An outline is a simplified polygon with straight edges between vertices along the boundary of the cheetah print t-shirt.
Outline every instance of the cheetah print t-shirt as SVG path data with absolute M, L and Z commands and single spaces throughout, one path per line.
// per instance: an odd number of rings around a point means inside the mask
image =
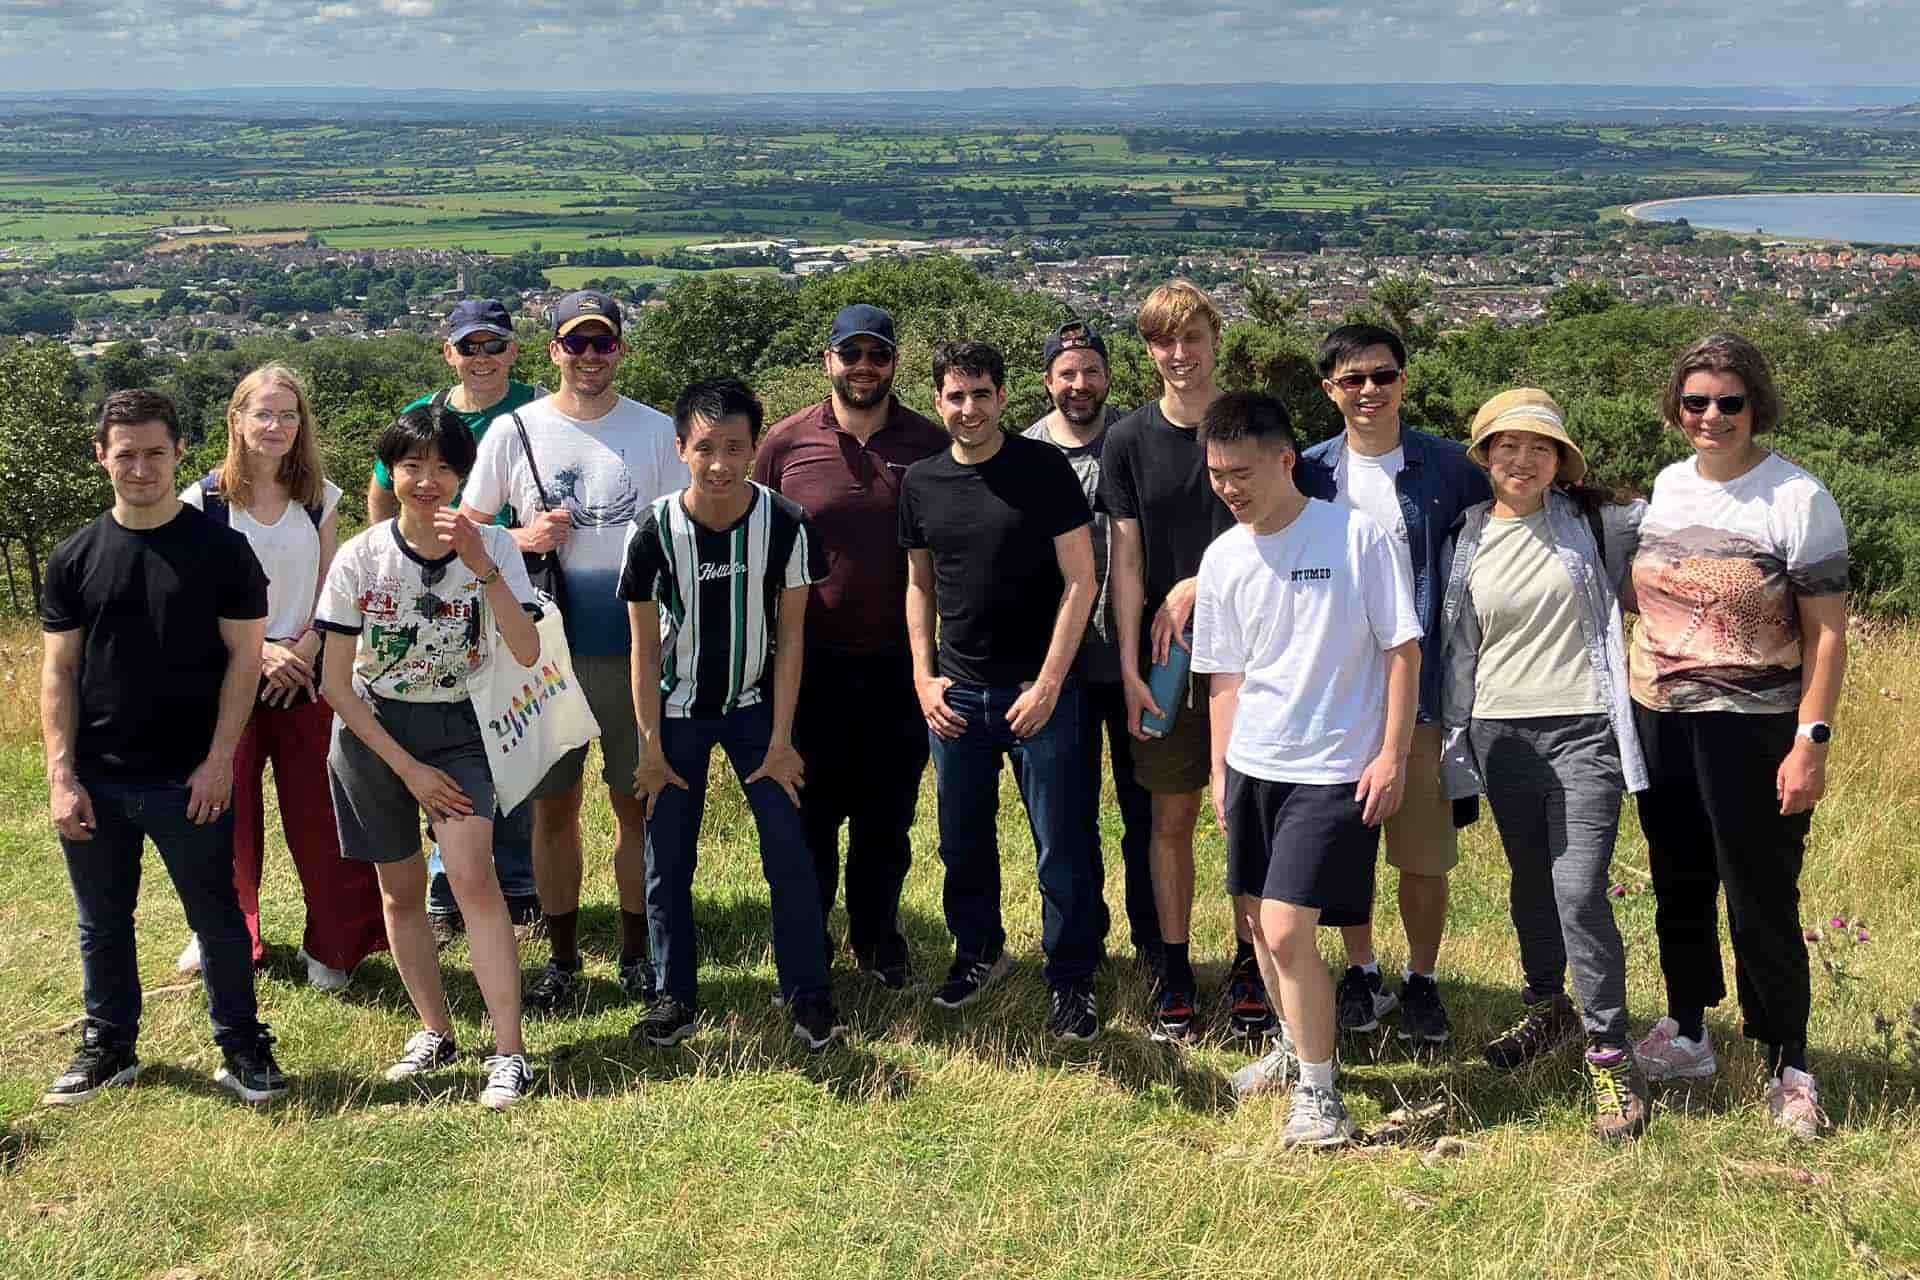
M 1766 713 L 1794 710 L 1800 700 L 1802 651 L 1796 603 L 1799 597 L 1844 593 L 1848 577 L 1847 543 L 1839 511 L 1827 489 L 1809 473 L 1774 454 L 1749 471 L 1724 485 L 1701 477 L 1692 458 L 1665 468 L 1656 481 L 1632 571 L 1641 617 L 1631 646 L 1630 687 L 1635 702 L 1654 710 Z

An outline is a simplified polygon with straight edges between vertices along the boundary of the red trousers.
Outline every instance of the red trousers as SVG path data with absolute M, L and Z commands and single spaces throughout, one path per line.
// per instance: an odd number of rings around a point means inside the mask
M 272 762 L 285 839 L 302 884 L 307 914 L 302 945 L 309 956 L 333 968 L 351 971 L 367 954 L 388 949 L 377 878 L 372 864 L 342 858 L 329 787 L 327 759 L 333 714 L 323 699 L 289 708 L 276 708 L 257 702 L 236 750 L 234 762 L 234 879 L 257 965 L 265 956 L 261 936 L 259 895 L 265 847 L 263 775 L 266 763 Z

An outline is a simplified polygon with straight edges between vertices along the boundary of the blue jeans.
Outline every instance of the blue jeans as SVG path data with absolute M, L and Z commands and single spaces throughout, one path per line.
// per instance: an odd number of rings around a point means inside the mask
M 718 745 L 742 780 L 761 766 L 771 737 L 772 709 L 763 702 L 716 718 L 662 718 L 661 738 L 668 765 L 688 783 L 686 790 L 670 784 L 658 798 L 647 826 L 646 900 L 651 949 L 663 994 L 688 1006 L 697 1005 L 698 963 L 692 892 L 711 752 Z M 757 831 L 763 872 L 770 888 L 774 955 L 781 994 L 789 998 L 828 993 L 829 981 L 822 941 L 825 932 L 817 885 L 800 812 L 777 782 L 765 778 L 744 789 Z M 832 762 L 821 761 L 814 768 L 832 768 Z
M 250 937 L 234 886 L 233 815 L 229 809 L 215 822 L 197 826 L 187 819 L 188 787 L 178 783 L 128 783 L 93 777 L 79 779 L 92 801 L 96 828 L 90 841 L 61 841 L 76 901 L 86 1014 L 115 1042 L 130 1045 L 137 1039 L 142 1003 L 133 924 L 142 874 L 143 839 L 151 837 L 180 898 L 190 930 L 198 937 L 214 1039 L 223 1047 L 249 1042 L 265 1029 L 257 1019 Z
M 946 869 L 942 904 L 959 959 L 993 960 L 1005 949 L 1000 907 L 1001 882 L 997 836 L 998 784 L 1002 755 L 1011 757 L 1034 839 L 1042 903 L 1044 978 L 1052 986 L 1089 981 L 1100 957 L 1100 897 L 1094 879 L 1090 834 L 1085 823 L 1080 686 L 1070 679 L 1063 688 L 1051 718 L 1028 739 L 1016 738 L 1006 720 L 1019 689 L 955 683 L 947 689 L 947 704 L 967 722 L 958 737 L 949 740 L 929 733 L 936 772 L 941 856 Z
M 532 863 L 532 823 L 533 803 L 530 796 L 509 815 L 495 814 L 492 856 L 502 894 L 509 900 L 534 897 L 536 892 Z M 429 847 L 427 866 L 431 878 L 428 897 L 428 911 L 434 914 L 452 914 L 459 909 L 444 871 L 439 847 L 436 842 Z

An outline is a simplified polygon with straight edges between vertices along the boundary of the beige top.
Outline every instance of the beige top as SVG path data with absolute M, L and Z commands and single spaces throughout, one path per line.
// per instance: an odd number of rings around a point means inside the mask
M 1507 719 L 1604 713 L 1605 707 L 1581 629 L 1573 581 L 1555 552 L 1545 509 L 1521 518 L 1490 517 L 1468 575 L 1468 591 L 1483 637 L 1479 651 L 1472 715 L 1478 719 Z

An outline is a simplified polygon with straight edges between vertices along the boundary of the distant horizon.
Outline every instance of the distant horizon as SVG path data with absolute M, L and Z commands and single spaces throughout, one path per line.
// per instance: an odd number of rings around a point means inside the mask
M 722 99 L 760 97 L 925 96 L 980 92 L 1034 94 L 1061 92 L 1091 94 L 1149 90 L 1303 89 L 1308 90 L 1427 89 L 1484 89 L 1587 94 L 1612 90 L 1665 91 L 1675 97 L 1769 97 L 1783 94 L 1874 95 L 1895 91 L 1920 95 L 1920 81 L 1776 81 L 1761 85 L 1677 85 L 1663 80 L 1505 80 L 1475 79 L 1305 80 L 1175 80 L 1080 84 L 1064 81 L 1050 84 L 988 83 L 964 87 L 767 88 L 724 91 L 625 87 L 586 89 L 475 88 L 470 85 L 386 85 L 360 82 L 280 84 L 236 82 L 172 86 L 153 84 L 132 86 L 80 85 L 26 89 L 0 89 L 0 98 L 41 98 L 86 95 L 114 97 L 208 95 L 231 93 L 294 95 L 305 93 L 363 93 L 375 96 L 402 97 L 423 93 L 443 93 L 508 100 L 555 98 L 613 99 L 658 97 L 663 98 Z

